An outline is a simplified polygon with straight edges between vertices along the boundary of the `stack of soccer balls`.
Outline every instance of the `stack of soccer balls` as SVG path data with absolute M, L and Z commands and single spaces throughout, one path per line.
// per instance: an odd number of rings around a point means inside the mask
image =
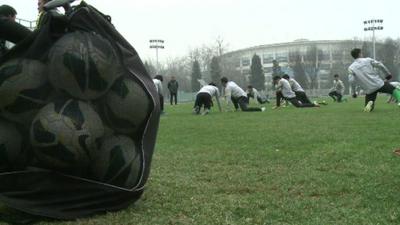
M 140 145 L 145 124 L 150 114 L 151 104 L 150 96 L 140 82 L 126 73 L 114 48 L 109 41 L 94 33 L 82 32 L 74 32 L 64 36 L 54 44 L 49 53 L 47 63 L 28 59 L 15 59 L 0 65 L 0 172 L 19 170 L 30 166 L 43 168 L 72 175 L 91 179 L 129 189 L 133 188 L 140 178 L 143 161 Z

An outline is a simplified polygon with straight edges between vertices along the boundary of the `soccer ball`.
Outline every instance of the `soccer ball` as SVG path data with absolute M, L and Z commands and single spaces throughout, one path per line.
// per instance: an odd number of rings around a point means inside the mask
M 0 67 L 0 108 L 2 117 L 12 121 L 26 125 L 30 125 L 30 124 L 37 113 L 43 106 L 47 104 L 49 94 L 52 90 L 47 78 L 45 65 L 38 61 L 25 59 L 18 59 L 7 62 Z
M 72 173 L 83 171 L 89 167 L 89 155 L 96 147 L 96 141 L 100 140 L 104 133 L 104 128 L 101 120 L 98 114 L 92 109 L 90 105 L 80 101 L 71 99 L 61 99 L 45 106 L 38 114 L 32 123 L 30 134 L 31 143 L 34 149 L 34 155 L 39 162 L 41 166 L 51 169 L 55 169 L 63 172 Z
M 103 113 L 107 124 L 116 131 L 123 134 L 130 134 L 135 135 L 139 130 L 149 115 L 151 102 L 150 98 L 141 85 L 129 78 L 124 78 L 116 81 L 115 83 L 105 97 L 105 100 Z
M 109 41 L 97 34 L 77 31 L 64 36 L 54 44 L 49 53 L 49 79 L 51 83 L 59 92 L 68 94 L 79 99 L 86 100 L 92 100 L 98 98 L 106 93 L 112 85 L 115 80 L 122 75 L 121 68 L 119 65 L 117 55 Z
M 142 159 L 134 142 L 131 138 L 123 135 L 115 135 L 102 139 L 100 148 L 96 149 L 92 154 L 92 163 L 91 170 L 95 180 L 121 187 L 129 189 L 133 188 L 137 183 L 140 176 L 142 164 Z
M 15 125 L 4 120 L 0 120 L 0 172 L 10 171 L 17 166 L 25 157 L 24 152 L 22 146 L 22 137 Z

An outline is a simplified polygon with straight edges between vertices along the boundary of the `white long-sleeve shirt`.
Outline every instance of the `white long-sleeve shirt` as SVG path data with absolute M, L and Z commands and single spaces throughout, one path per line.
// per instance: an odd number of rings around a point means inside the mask
M 350 65 L 349 70 L 349 83 L 356 83 L 367 93 L 365 94 L 370 94 L 376 91 L 381 88 L 384 84 L 384 82 L 377 72 L 373 68 L 379 68 L 387 74 L 391 74 L 388 70 L 382 63 L 370 58 L 358 58 Z
M 219 110 L 220 111 L 222 111 L 221 105 L 219 100 L 220 94 L 219 90 L 216 86 L 210 85 L 205 85 L 207 86 L 203 86 L 199 91 L 198 94 L 201 93 L 206 93 L 210 95 L 211 97 L 215 97 L 216 99 Z
M 241 88 L 234 82 L 229 80 L 225 88 L 225 97 L 231 97 L 238 98 L 243 97 L 241 96 L 247 97 L 247 95 L 245 91 Z
M 333 86 L 330 91 L 335 91 L 341 94 L 343 94 L 343 92 L 345 88 L 343 82 L 340 80 L 333 80 Z
M 258 91 L 256 90 L 258 89 L 252 88 L 251 90 L 247 90 L 247 94 L 249 95 L 249 94 L 253 96 L 255 98 L 253 99 L 258 99 L 256 98 L 261 96 L 260 95 Z
M 153 81 L 155 85 L 156 89 L 159 94 L 163 95 L 163 88 L 162 83 L 161 81 L 157 79 L 153 79 Z
M 283 79 L 280 79 L 277 86 L 277 90 L 280 90 L 285 98 L 292 98 L 296 97 L 296 96 L 290 85 L 289 81 L 286 81 L 288 80 L 281 78 Z
M 219 90 L 218 88 L 212 85 L 208 85 L 204 86 L 200 89 L 198 93 L 207 93 L 211 95 L 212 97 L 215 96 L 217 98 L 219 98 L 220 95 Z
M 295 92 L 305 92 L 303 88 L 301 86 L 295 79 L 291 78 L 289 79 L 289 83 L 291 87 L 291 89 Z

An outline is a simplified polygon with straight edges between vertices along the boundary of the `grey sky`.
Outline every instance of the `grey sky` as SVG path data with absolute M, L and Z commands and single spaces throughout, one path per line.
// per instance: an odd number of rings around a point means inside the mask
M 352 0 L 336 0 L 332 1 L 316 0 L 273 0 L 200 0 L 145 0 L 141 1 L 131 0 L 86 0 L 104 13 L 112 16 L 114 25 L 136 49 L 139 53 L 142 59 L 155 58 L 154 50 L 149 49 L 149 39 L 158 38 L 166 40 L 165 49 L 160 52 L 160 59 L 185 55 L 189 49 L 212 42 L 220 35 L 229 45 L 229 51 L 253 46 L 272 43 L 287 42 L 302 38 L 314 40 L 351 39 L 356 36 L 362 38 L 369 38 L 372 34 L 363 31 L 363 20 L 376 18 L 384 20 L 384 30 L 377 33 L 378 38 L 389 36 L 393 38 L 400 38 L 398 23 L 400 19 L 400 1 L 396 0 Z M 1 0 L 1 4 L 8 4 L 13 6 L 17 9 L 19 18 L 35 20 L 37 16 L 37 0 Z

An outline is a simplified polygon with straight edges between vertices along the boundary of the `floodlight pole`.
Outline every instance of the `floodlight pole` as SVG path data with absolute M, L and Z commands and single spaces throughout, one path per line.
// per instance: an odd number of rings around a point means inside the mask
M 375 41 L 376 43 L 375 33 L 375 29 L 373 29 L 373 58 L 376 59 L 376 44 Z
M 164 40 L 158 39 L 152 39 L 148 42 L 150 42 L 150 48 L 154 48 L 156 51 L 156 66 L 157 74 L 159 71 L 159 57 L 158 50 L 160 49 L 164 49 Z
M 373 20 L 368 20 L 364 21 L 364 31 L 372 31 L 373 33 L 373 58 L 376 59 L 376 43 L 375 30 L 383 30 L 383 26 L 380 26 L 383 24 L 383 20 L 381 19 L 371 19 Z

